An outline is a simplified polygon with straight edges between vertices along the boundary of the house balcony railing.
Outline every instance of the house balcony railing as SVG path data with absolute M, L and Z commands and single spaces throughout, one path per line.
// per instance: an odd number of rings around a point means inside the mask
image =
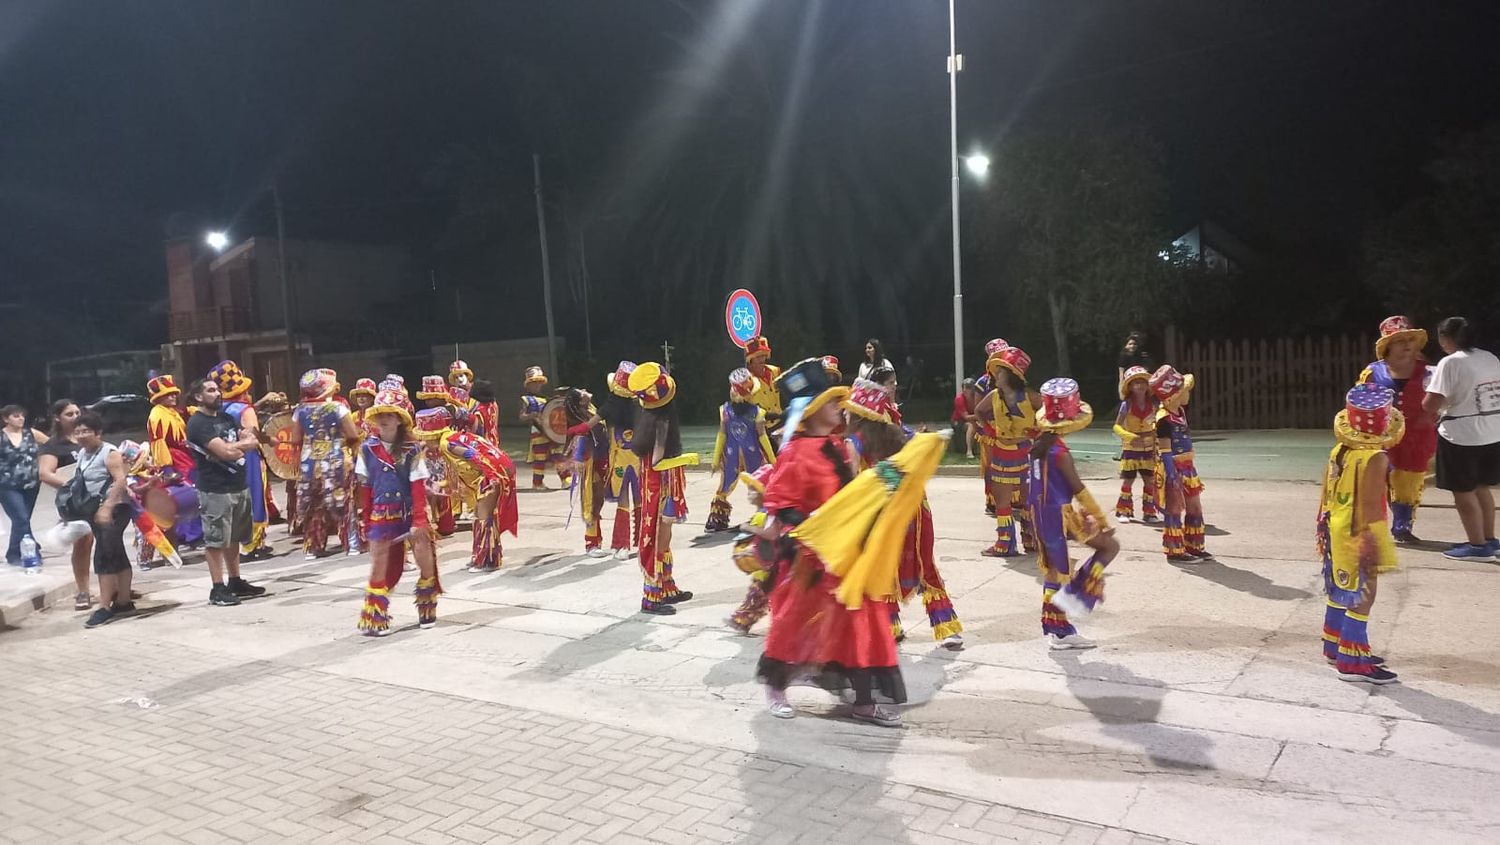
M 250 311 L 244 308 L 217 307 L 186 311 L 171 312 L 169 316 L 169 334 L 173 341 L 210 337 L 218 337 L 252 330 Z

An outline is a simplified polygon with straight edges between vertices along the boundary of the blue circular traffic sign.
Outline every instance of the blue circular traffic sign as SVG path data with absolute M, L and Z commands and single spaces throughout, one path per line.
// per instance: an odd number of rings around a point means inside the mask
M 745 348 L 751 339 L 762 334 L 762 322 L 760 306 L 754 295 L 746 289 L 737 289 L 727 297 L 725 312 L 725 326 L 731 341 L 741 348 Z

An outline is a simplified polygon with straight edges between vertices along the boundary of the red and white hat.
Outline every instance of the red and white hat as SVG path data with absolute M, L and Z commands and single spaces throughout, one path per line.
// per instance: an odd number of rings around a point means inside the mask
M 450 384 L 456 384 L 459 376 L 465 376 L 471 384 L 474 377 L 474 373 L 467 363 L 461 359 L 453 361 L 450 365 L 448 375 L 448 380 Z
M 397 390 L 391 389 L 382 389 L 377 392 L 374 402 L 367 412 L 367 418 L 372 419 L 381 414 L 393 414 L 399 417 L 408 428 L 412 423 L 411 404 L 405 395 Z
M 747 402 L 758 386 L 757 379 L 745 368 L 738 368 L 730 372 L 728 379 L 729 383 L 731 400 L 737 402 Z
M 895 404 L 883 386 L 869 379 L 857 378 L 850 390 L 850 395 L 841 403 L 845 410 L 868 420 L 885 423 L 892 422 L 891 411 Z
M 413 436 L 426 440 L 433 440 L 440 436 L 446 430 L 453 426 L 453 415 L 446 406 L 439 406 L 418 411 L 415 418 L 415 424 L 413 428 Z
M 1404 434 L 1405 421 L 1399 410 L 1394 407 L 1395 392 L 1388 388 L 1372 384 L 1359 384 L 1350 389 L 1346 395 L 1346 407 L 1336 415 L 1334 423 L 1335 436 L 1343 445 L 1361 449 L 1385 449 L 1399 442 Z
M 1005 339 L 996 337 L 987 342 L 984 347 L 986 358 L 987 360 L 1003 349 L 1007 348 L 1009 345 Z
M 745 361 L 749 362 L 755 358 L 760 357 L 768 359 L 771 354 L 771 347 L 768 339 L 758 335 L 749 339 L 744 348 Z
M 423 400 L 442 399 L 447 400 L 448 396 L 448 386 L 444 377 L 440 375 L 428 375 L 423 377 L 421 386 L 416 397 Z
M 1165 401 L 1181 393 L 1190 393 L 1195 385 L 1195 377 L 1191 374 L 1183 374 L 1179 372 L 1170 364 L 1163 364 L 1151 376 L 1149 382 L 1152 391 L 1159 400 Z
M 1037 427 L 1061 436 L 1086 428 L 1091 423 L 1093 416 L 1091 407 L 1082 401 L 1078 384 L 1074 379 L 1064 377 L 1047 380 L 1039 389 L 1043 402 L 1036 415 Z
M 839 359 L 832 355 L 825 355 L 822 359 L 823 365 L 830 378 L 834 381 L 838 382 L 842 382 L 842 374 Z
M 1384 359 L 1388 346 L 1393 342 L 1404 339 L 1409 339 L 1413 340 L 1419 352 L 1427 345 L 1428 335 L 1424 329 L 1416 328 L 1406 316 L 1396 315 L 1387 318 L 1382 321 L 1379 327 L 1380 336 L 1377 340 L 1375 346 L 1377 358 Z
M 613 373 L 607 374 L 605 378 L 611 392 L 615 395 L 627 399 L 634 398 L 634 394 L 630 390 L 628 385 L 630 374 L 635 370 L 636 366 L 635 362 L 621 360 Z
M 1032 360 L 1021 348 L 1007 345 L 990 355 L 987 361 L 987 371 L 992 377 L 1002 368 L 1008 370 L 1024 381 Z
M 319 401 L 327 399 L 334 394 L 337 384 L 337 376 L 334 370 L 326 368 L 320 368 L 306 371 L 299 381 L 299 387 L 301 398 L 305 401 Z
M 362 395 L 374 396 L 377 390 L 375 382 L 369 378 L 362 378 L 357 380 L 354 386 L 349 392 L 350 398 Z
M 543 368 L 539 366 L 530 366 L 524 372 L 523 382 L 525 386 L 530 387 L 537 384 L 544 385 L 549 381 L 544 372 Z

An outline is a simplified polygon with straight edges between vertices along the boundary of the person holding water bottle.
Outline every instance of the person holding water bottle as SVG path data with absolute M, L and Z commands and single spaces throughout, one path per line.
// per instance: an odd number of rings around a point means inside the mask
M 8 405 L 0 409 L 0 419 L 4 426 L 4 437 L 0 441 L 0 505 L 10 522 L 10 533 L 5 562 L 12 565 L 40 566 L 35 539 L 31 535 L 30 520 L 40 488 L 38 461 L 40 448 L 48 442 L 47 434 L 26 426 L 26 410 L 19 405 Z

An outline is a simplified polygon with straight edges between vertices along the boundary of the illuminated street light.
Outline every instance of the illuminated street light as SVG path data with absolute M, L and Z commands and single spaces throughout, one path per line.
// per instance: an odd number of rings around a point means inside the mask
M 982 153 L 977 153 L 964 157 L 963 161 L 966 167 L 973 176 L 980 177 L 987 175 L 990 167 L 990 160 L 988 156 Z
M 229 244 L 229 238 L 226 232 L 218 231 L 211 231 L 206 234 L 205 241 L 208 246 L 216 251 L 222 252 Z

